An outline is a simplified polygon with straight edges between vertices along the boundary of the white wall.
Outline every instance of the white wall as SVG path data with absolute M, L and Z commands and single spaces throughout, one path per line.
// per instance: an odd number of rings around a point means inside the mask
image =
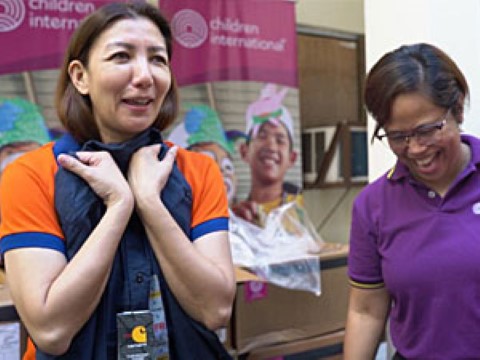
M 470 107 L 466 109 L 463 130 L 480 136 L 480 33 L 478 26 L 480 19 L 480 0 L 464 0 L 460 1 L 442 0 L 364 0 L 365 20 L 366 64 L 367 70 L 386 52 L 394 49 L 403 44 L 408 44 L 418 42 L 429 42 L 439 47 L 451 56 L 464 73 L 469 83 L 471 92 Z M 369 150 L 369 175 L 371 181 L 384 173 L 394 163 L 394 156 L 382 145 L 377 142 Z M 374 125 L 373 120 L 369 118 L 369 130 L 371 135 Z

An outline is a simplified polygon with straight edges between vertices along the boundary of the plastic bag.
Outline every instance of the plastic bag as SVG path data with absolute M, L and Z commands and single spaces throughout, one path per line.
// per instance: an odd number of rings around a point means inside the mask
M 294 202 L 290 202 L 275 209 L 267 215 L 264 229 L 238 217 L 234 214 L 230 213 L 230 241 L 233 260 L 235 265 L 246 267 L 264 280 L 279 286 L 291 289 L 310 291 L 317 295 L 321 293 L 319 252 L 324 244 L 323 240 L 315 230 L 304 208 Z

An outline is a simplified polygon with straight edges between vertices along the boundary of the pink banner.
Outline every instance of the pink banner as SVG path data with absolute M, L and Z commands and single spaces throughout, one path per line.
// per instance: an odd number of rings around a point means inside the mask
M 216 81 L 233 80 L 271 82 L 297 87 L 297 54 L 294 2 L 285 0 L 160 0 L 160 7 L 169 18 L 174 36 L 173 68 L 179 84 L 184 85 Z
M 0 62 L 0 74 L 22 72 L 20 71 L 58 68 L 61 64 L 69 38 L 78 25 L 81 19 L 97 8 L 112 1 L 104 0 L 0 0 L 0 47 L 1 51 Z

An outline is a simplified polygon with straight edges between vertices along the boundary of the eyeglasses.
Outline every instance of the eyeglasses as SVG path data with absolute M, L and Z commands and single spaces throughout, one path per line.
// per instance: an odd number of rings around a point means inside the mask
M 387 138 L 391 148 L 397 150 L 405 148 L 409 143 L 411 138 L 415 138 L 417 144 L 423 146 L 427 146 L 435 143 L 438 131 L 442 130 L 446 124 L 448 117 L 450 113 L 450 109 L 448 109 L 444 116 L 439 121 L 429 124 L 421 125 L 417 127 L 410 131 L 393 131 L 375 136 L 380 140 Z

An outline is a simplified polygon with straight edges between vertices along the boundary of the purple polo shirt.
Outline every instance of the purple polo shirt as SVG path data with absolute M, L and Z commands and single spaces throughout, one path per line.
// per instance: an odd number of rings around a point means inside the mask
M 470 163 L 457 178 L 443 199 L 434 192 L 413 179 L 404 165 L 398 162 L 394 169 L 363 189 L 354 202 L 351 229 L 348 271 L 352 286 L 367 288 L 386 287 L 392 298 L 390 321 L 392 341 L 400 353 L 407 358 L 422 359 L 480 359 L 480 140 L 469 135 L 462 135 L 462 141 L 469 145 L 472 155 Z

